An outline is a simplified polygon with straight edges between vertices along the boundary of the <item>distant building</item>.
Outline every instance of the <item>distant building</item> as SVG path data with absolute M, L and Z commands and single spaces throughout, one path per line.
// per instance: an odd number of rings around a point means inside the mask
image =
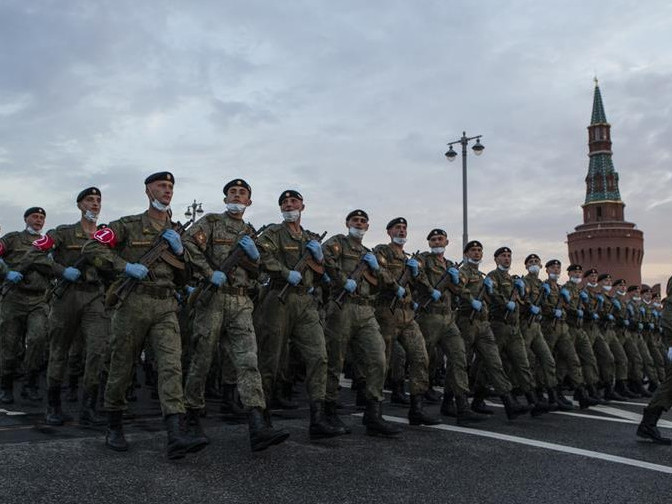
M 644 253 L 643 242 L 643 232 L 637 228 L 635 224 L 624 220 L 624 203 L 621 199 L 618 185 L 619 177 L 613 166 L 611 148 L 610 125 L 607 121 L 599 87 L 596 79 L 591 122 L 588 127 L 589 167 L 586 179 L 586 197 L 583 206 L 583 223 L 575 227 L 575 231 L 567 235 L 568 250 L 570 262 L 580 264 L 586 269 L 593 267 L 602 273 L 610 273 L 613 279 L 624 278 L 628 284 L 641 284 L 641 266 Z

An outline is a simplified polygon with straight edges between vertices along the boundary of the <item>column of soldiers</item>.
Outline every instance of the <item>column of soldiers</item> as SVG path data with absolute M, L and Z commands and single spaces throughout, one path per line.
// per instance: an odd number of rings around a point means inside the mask
M 247 417 L 251 450 L 260 451 L 286 440 L 290 433 L 271 424 L 270 405 L 291 405 L 291 396 L 278 395 L 301 364 L 310 409 L 309 438 L 332 438 L 352 432 L 338 414 L 340 379 L 346 360 L 352 370 L 367 435 L 397 438 L 403 430 L 383 418 L 384 383 L 392 389 L 391 402 L 408 407 L 409 425 L 436 425 L 442 420 L 427 413 L 423 403 L 441 401 L 440 413 L 464 426 L 482 422 L 494 413 L 488 399 L 498 396 L 509 419 L 575 409 L 562 390 L 570 386 L 580 408 L 654 395 L 637 434 L 668 445 L 655 424 L 672 403 L 669 364 L 670 308 L 646 286 L 627 286 L 625 281 L 573 263 L 566 268 L 568 281 L 562 284 L 562 264 L 554 258 L 545 263 L 546 278 L 541 279 L 541 257 L 532 253 L 523 260 L 528 274 L 521 278 L 509 274 L 514 252 L 504 245 L 494 252 L 496 269 L 486 274 L 479 269 L 485 247 L 476 240 L 465 245 L 463 262 L 456 264 L 444 257 L 448 234 L 438 227 L 427 235 L 429 251 L 410 255 L 404 249 L 409 229 L 406 219 L 398 216 L 386 225 L 389 242 L 370 249 L 362 243 L 370 224 L 366 210 L 356 209 L 344 216 L 347 232 L 327 238 L 302 228 L 305 200 L 297 190 L 283 190 L 278 200 L 283 222 L 256 229 L 242 219 L 251 202 L 252 188 L 244 179 L 234 179 L 223 187 L 225 211 L 208 214 L 189 227 L 172 221 L 170 207 L 175 181 L 170 172 L 158 172 L 145 179 L 148 210 L 99 226 L 102 196 L 98 187 L 83 189 L 75 199 L 81 216 L 76 223 L 57 227 L 42 235 L 47 212 L 34 206 L 24 212 L 25 230 L 0 237 L 0 274 L 3 279 L 0 307 L 0 404 L 14 403 L 14 378 L 23 375 L 22 398 L 40 403 L 39 377 L 46 363 L 47 402 L 45 423 L 58 427 L 71 419 L 62 411 L 61 394 L 67 375 L 71 394 L 78 384 L 77 362 L 83 362 L 80 425 L 107 425 L 106 446 L 119 452 L 128 450 L 122 421 L 139 356 L 151 363 L 167 432 L 167 456 L 173 460 L 201 450 L 210 442 L 201 425 L 208 383 L 226 383 L 226 408 L 233 408 L 233 388 Z M 445 368 L 441 394 L 431 387 L 438 369 Z M 106 416 L 100 416 L 98 404 L 103 403 Z M 408 376 L 410 399 L 405 394 Z

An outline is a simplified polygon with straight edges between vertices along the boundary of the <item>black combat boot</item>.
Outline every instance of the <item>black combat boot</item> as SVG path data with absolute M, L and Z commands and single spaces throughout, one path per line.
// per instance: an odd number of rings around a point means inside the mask
M 405 393 L 404 381 L 403 380 L 395 382 L 392 382 L 392 393 L 390 399 L 390 403 L 400 405 L 407 406 L 411 403 Z
M 627 399 L 616 391 L 611 383 L 606 383 L 605 386 L 605 399 L 616 401 L 626 401 Z
M 0 386 L 2 390 L 2 394 L 0 394 L 0 403 L 7 405 L 14 403 L 13 386 L 13 375 L 4 375 L 0 380 Z
M 83 391 L 82 406 L 80 412 L 79 421 L 79 425 L 87 427 L 105 425 L 105 418 L 97 414 L 98 387 L 95 387 L 90 391 L 85 388 Z
M 591 385 L 586 385 L 586 390 L 590 398 L 594 400 L 596 400 L 599 405 L 604 405 L 608 404 L 608 401 L 604 399 L 601 395 L 599 391 L 595 386 L 596 385 L 589 384 Z
M 21 392 L 21 397 L 27 399 L 32 402 L 38 402 L 42 401 L 43 397 L 39 394 L 39 373 L 36 371 L 32 371 L 27 373 L 25 382 Z
M 474 394 L 471 405 L 472 412 L 473 411 L 480 414 L 489 415 L 494 415 L 494 410 L 487 407 L 485 403 L 485 399 L 487 396 L 487 392 L 482 389 L 477 389 Z
M 442 395 L 441 393 L 436 391 L 432 386 L 430 386 L 424 395 L 424 400 L 428 403 L 433 404 L 437 404 L 441 401 Z
M 241 423 L 246 419 L 246 413 L 243 407 L 239 404 L 235 393 L 237 385 L 235 384 L 223 384 L 222 389 L 223 392 L 222 397 L 222 402 L 220 408 L 220 412 L 224 414 L 232 417 L 237 421 Z
M 382 414 L 382 402 L 375 400 L 369 400 L 367 404 L 366 410 L 363 418 L 363 422 L 366 427 L 366 435 L 373 436 L 396 437 L 402 433 L 402 428 L 394 424 L 383 419 Z
M 445 416 L 456 418 L 457 416 L 457 410 L 455 402 L 455 397 L 452 390 L 445 390 L 443 395 L 443 399 L 440 410 L 440 413 Z
M 653 380 L 649 380 L 648 389 L 648 391 L 652 394 L 659 388 L 659 384 L 658 382 Z
M 516 400 L 514 398 L 510 392 L 501 396 L 500 397 L 505 408 L 506 415 L 509 420 L 512 420 L 516 418 L 521 415 L 528 413 L 531 409 L 530 407 L 522 405 Z
M 615 391 L 627 400 L 628 399 L 633 399 L 637 398 L 637 395 L 632 393 L 628 387 L 626 380 L 617 380 L 615 386 Z
M 579 402 L 580 409 L 586 409 L 592 406 L 596 406 L 598 404 L 597 400 L 590 397 L 587 392 L 583 385 L 580 385 L 575 388 L 574 396 L 574 400 Z
M 334 427 L 338 429 L 344 430 L 345 434 L 350 434 L 351 430 L 340 418 L 337 413 L 337 406 L 336 402 L 330 401 L 324 401 L 324 414 L 326 421 Z
M 537 417 L 550 411 L 547 403 L 538 401 L 534 393 L 532 392 L 526 392 L 525 396 L 529 406 L 531 407 L 530 414 L 533 417 Z
M 423 409 L 423 396 L 420 394 L 411 394 L 410 407 L 408 414 L 409 425 L 437 425 L 442 422 L 439 418 L 432 417 L 426 414 Z
M 335 427 L 326 420 L 323 409 L 323 401 L 310 401 L 310 423 L 309 432 L 311 440 L 318 439 L 329 438 L 346 434 L 346 432 L 342 429 Z
M 47 408 L 45 418 L 45 424 L 53 426 L 62 426 L 65 420 L 63 415 L 61 401 L 61 386 L 59 385 L 47 388 Z
M 75 374 L 73 375 L 69 375 L 68 386 L 68 391 L 65 397 L 65 402 L 76 403 L 78 400 L 78 393 L 79 375 Z
M 484 420 L 488 419 L 488 415 L 485 415 L 474 412 L 470 409 L 468 400 L 466 395 L 460 394 L 455 395 L 455 414 L 457 421 L 457 425 L 467 425 L 484 421 Z M 443 414 L 443 407 L 442 412 Z
M 558 407 L 557 403 L 551 403 L 550 400 L 545 397 L 544 392 L 544 388 L 540 386 L 535 389 L 535 395 L 538 403 L 540 403 L 548 408 L 548 411 L 550 412 L 557 411 Z
M 128 450 L 128 444 L 124 437 L 122 420 L 123 416 L 123 411 L 109 411 L 107 416 L 108 420 L 108 426 L 105 444 L 112 449 L 120 452 Z
M 270 422 L 270 415 L 265 415 L 265 412 L 260 408 L 256 407 L 251 409 L 248 414 L 249 432 L 251 449 L 253 452 L 264 450 L 273 445 L 279 444 L 283 442 L 289 437 L 289 433 L 282 429 L 274 429 Z
M 647 390 L 646 389 L 643 385 L 642 380 L 634 380 L 630 383 L 632 383 L 631 388 L 638 394 L 642 397 L 646 398 L 650 398 L 652 397 L 652 393 Z
M 559 411 L 574 411 L 574 405 L 564 397 L 564 395 L 559 387 L 556 389 L 552 387 L 548 387 L 547 392 L 549 401 L 549 405 Z
M 653 408 L 649 407 L 645 407 L 643 411 L 643 416 L 637 430 L 637 436 L 650 439 L 655 443 L 665 445 L 671 445 L 672 441 L 671 439 L 663 437 L 658 428 L 657 423 L 664 410 L 662 407 Z
M 203 437 L 192 436 L 187 433 L 185 417 L 183 414 L 170 414 L 165 417 L 165 421 L 167 429 L 167 455 L 169 459 L 178 459 L 182 458 L 188 453 L 194 453 L 203 449 L 208 443 L 207 438 Z
M 203 416 L 203 412 L 201 409 L 197 409 L 187 408 L 185 415 L 185 420 L 187 433 L 193 438 L 201 438 L 206 440 L 206 444 L 210 443 L 209 439 L 204 432 L 201 424 L 199 419 Z

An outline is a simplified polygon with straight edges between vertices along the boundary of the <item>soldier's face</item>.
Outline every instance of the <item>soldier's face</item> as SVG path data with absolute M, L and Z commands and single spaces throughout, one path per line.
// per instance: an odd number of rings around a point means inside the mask
M 559 265 L 552 265 L 546 268 L 547 275 L 548 274 L 555 274 L 559 276 L 560 274 L 561 266 Z
M 102 202 L 100 195 L 88 195 L 79 202 L 78 205 L 79 209 L 83 212 L 85 212 L 88 210 L 96 214 L 100 213 Z
M 600 282 L 600 286 L 602 287 L 607 286 L 611 286 L 612 284 L 612 280 L 607 278 L 608 279 L 605 279 Z
M 510 267 L 512 261 L 512 257 L 510 252 L 504 252 L 500 254 L 495 258 L 496 265 L 497 264 L 507 268 Z
M 244 187 L 234 187 L 236 186 L 228 188 L 224 202 L 227 203 L 234 203 L 243 204 L 247 206 L 251 205 L 250 192 Z
M 580 278 L 582 274 L 581 271 L 569 271 L 568 274 L 569 278 Z
M 637 288 L 629 292 L 630 296 L 633 297 L 639 297 L 641 293 L 640 292 L 640 287 L 637 287 Z
M 40 213 L 34 213 L 27 216 L 24 220 L 26 225 L 39 232 L 43 228 L 45 221 L 45 216 Z
M 407 238 L 407 224 L 399 223 L 387 230 L 388 237 L 392 238 L 396 237 L 403 238 Z
M 286 197 L 282 202 L 281 207 L 281 211 L 284 212 L 295 210 L 304 211 L 305 207 L 302 200 L 294 197 Z
M 168 181 L 161 180 L 152 182 L 146 186 L 146 192 L 149 198 L 158 200 L 161 204 L 165 205 L 169 205 L 172 199 L 173 193 L 173 183 Z
M 431 237 L 428 241 L 429 246 L 430 248 L 439 247 L 446 247 L 448 244 L 448 238 L 442 235 L 436 235 Z
M 361 216 L 353 216 L 346 222 L 346 226 L 348 229 L 351 227 L 362 230 L 368 231 L 369 227 L 368 221 L 365 217 Z
M 526 269 L 528 269 L 529 271 L 530 266 L 540 266 L 541 264 L 541 260 L 536 258 L 532 258 L 528 260 L 528 261 L 525 265 Z
M 474 247 L 469 248 L 466 254 L 467 258 L 468 258 L 475 261 L 479 261 L 481 260 L 483 255 L 483 251 L 482 247 L 476 246 L 472 246 Z
M 652 298 L 652 293 L 649 291 L 643 294 L 642 295 L 642 299 L 648 302 L 650 302 Z
M 596 273 L 592 273 L 587 277 L 587 281 L 592 284 L 598 283 L 597 282 L 598 274 Z

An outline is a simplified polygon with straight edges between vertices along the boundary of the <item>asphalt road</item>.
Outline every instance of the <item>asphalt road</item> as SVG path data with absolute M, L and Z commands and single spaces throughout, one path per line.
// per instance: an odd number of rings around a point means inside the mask
M 289 441 L 260 453 L 250 453 L 246 424 L 236 424 L 218 413 L 218 403 L 210 403 L 204 426 L 212 442 L 205 450 L 176 462 L 165 458 L 165 434 L 157 405 L 143 389 L 138 403 L 132 403 L 132 416 L 124 426 L 132 449 L 123 455 L 104 448 L 104 429 L 83 429 L 72 423 L 58 429 L 42 425 L 41 407 L 19 399 L 8 413 L 0 410 L 0 503 L 55 503 L 120 502 L 164 503 L 168 502 L 283 503 L 425 502 L 494 503 L 560 502 L 565 503 L 668 503 L 672 489 L 672 448 L 637 441 L 635 431 L 644 401 L 617 403 L 568 414 L 554 413 L 537 418 L 523 417 L 510 423 L 499 406 L 495 416 L 475 429 L 456 427 L 452 418 L 435 427 L 406 427 L 402 438 L 394 440 L 367 437 L 354 404 L 354 395 L 347 388 L 341 392 L 343 420 L 353 428 L 352 435 L 316 442 L 309 442 L 307 408 L 274 414 L 274 423 L 290 431 Z M 388 419 L 405 423 L 406 409 L 384 404 Z M 662 431 L 672 436 L 672 422 L 661 422 Z M 438 416 L 438 405 L 427 408 Z M 66 405 L 74 415 L 77 407 Z

